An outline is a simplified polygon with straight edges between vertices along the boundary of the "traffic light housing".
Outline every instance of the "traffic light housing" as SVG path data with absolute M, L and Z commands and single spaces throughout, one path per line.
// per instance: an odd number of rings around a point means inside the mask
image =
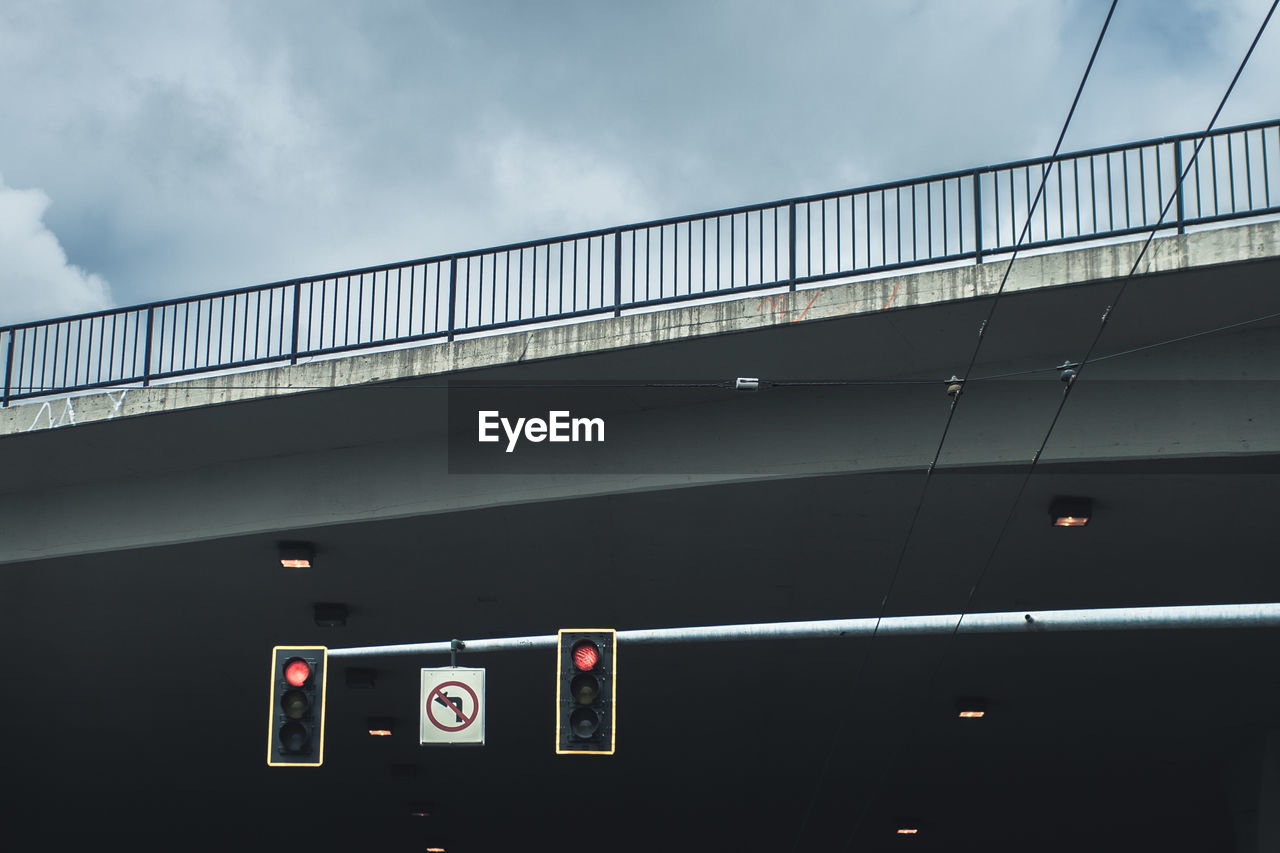
M 272 651 L 271 682 L 267 762 L 269 766 L 321 766 L 323 759 L 324 715 L 325 711 L 327 648 L 323 646 L 275 646 Z
M 609 629 L 561 629 L 558 635 L 557 653 L 558 671 L 556 714 L 557 754 L 584 754 L 611 755 L 615 752 L 616 712 L 616 631 Z

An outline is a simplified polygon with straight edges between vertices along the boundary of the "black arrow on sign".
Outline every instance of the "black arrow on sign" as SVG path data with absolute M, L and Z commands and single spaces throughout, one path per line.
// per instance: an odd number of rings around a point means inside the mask
M 455 722 L 460 723 L 464 722 L 467 718 L 462 714 L 461 705 L 461 696 L 457 697 L 451 697 L 446 694 L 436 694 L 434 701 L 448 708 L 454 712 L 456 717 Z

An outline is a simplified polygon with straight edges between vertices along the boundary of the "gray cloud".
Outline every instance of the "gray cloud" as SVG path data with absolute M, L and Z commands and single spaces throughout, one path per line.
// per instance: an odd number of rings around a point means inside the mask
M 1106 0 L 899 2 L 520 3 L 160 3 L 9 3 L 0 10 L 0 76 L 23 83 L 0 90 L 0 110 L 20 132 L 0 135 L 0 168 L 16 186 L 40 186 L 58 201 L 45 218 L 75 264 L 109 279 L 122 302 L 168 297 L 1032 156 L 1051 147 L 1106 11 Z M 1079 148 L 1202 127 L 1266 8 L 1265 0 L 1158 2 L 1122 2 L 1067 142 Z M 1271 32 L 1223 121 L 1272 117 L 1279 51 Z

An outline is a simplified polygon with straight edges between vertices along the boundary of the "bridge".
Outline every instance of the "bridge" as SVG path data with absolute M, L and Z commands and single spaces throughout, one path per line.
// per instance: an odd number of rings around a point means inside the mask
M 1280 342 L 1280 123 L 1269 122 L 634 225 L 0 329 L 5 378 L 0 420 L 0 580 L 15 696 L 0 712 L 8 730 L 29 733 L 11 747 L 4 809 L 25 850 L 118 839 L 142 848 L 306 839 L 325 849 L 485 851 L 593 842 L 603 849 L 955 849 L 962 846 L 1267 851 L 1280 839 L 1280 683 L 1271 675 L 1273 627 L 1057 632 L 1034 629 L 1044 611 L 1279 602 L 1268 511 L 1277 476 Z M 437 653 L 369 659 L 376 686 L 347 678 L 355 659 L 334 658 L 323 768 L 269 769 L 261 762 L 261 687 L 271 645 L 315 642 L 334 648 L 547 634 L 588 622 L 625 630 L 962 613 L 1031 614 L 1026 631 L 620 646 L 618 754 L 609 758 L 557 757 L 552 750 L 553 679 L 549 652 L 461 653 L 459 663 L 489 668 L 488 745 L 472 751 L 417 746 L 418 667 L 449 663 Z M 475 408 L 568 407 L 604 421 L 606 441 L 588 447 L 476 445 Z M 1048 508 L 1061 495 L 1092 499 L 1087 527 L 1053 528 Z M 314 543 L 312 569 L 281 568 L 280 541 Z M 982 697 L 989 712 L 980 720 L 956 718 L 959 697 Z M 316 603 L 345 604 L 345 625 L 318 625 Z M 370 738 L 367 718 L 394 718 L 394 737 Z M 1022 233 L 1042 178 L 1046 193 Z

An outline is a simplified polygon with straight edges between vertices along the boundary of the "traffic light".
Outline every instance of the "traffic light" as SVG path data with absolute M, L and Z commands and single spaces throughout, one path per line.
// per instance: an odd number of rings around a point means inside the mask
M 267 762 L 269 766 L 320 766 L 323 760 L 323 749 L 327 648 L 322 646 L 275 646 L 272 651 L 271 683 Z
M 616 697 L 616 631 L 609 629 L 563 629 L 559 631 L 557 650 L 558 672 L 556 717 L 557 739 L 557 754 L 588 754 L 611 755 L 615 752 Z

